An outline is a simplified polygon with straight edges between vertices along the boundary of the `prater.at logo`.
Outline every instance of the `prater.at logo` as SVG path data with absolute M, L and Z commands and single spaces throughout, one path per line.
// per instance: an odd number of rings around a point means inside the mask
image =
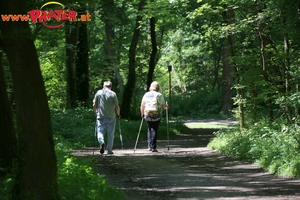
M 2 13 L 1 17 L 2 21 L 11 22 L 11 21 L 15 22 L 20 21 L 30 21 L 33 23 L 42 23 L 42 25 L 48 28 L 58 28 L 64 25 L 66 21 L 75 22 L 86 22 L 91 21 L 91 15 L 88 13 L 80 14 L 76 11 L 75 10 L 65 9 L 65 6 L 58 2 L 52 1 L 46 3 L 39 9 L 30 10 L 27 15 L 23 15 L 9 14 L 3 15 Z
M 45 26 L 49 28 L 58 28 L 64 25 L 65 21 L 91 21 L 90 15 L 89 13 L 80 15 L 80 18 L 77 18 L 77 12 L 73 10 L 66 10 L 64 5 L 58 2 L 48 2 L 41 6 L 40 10 L 33 10 L 29 11 L 29 14 L 32 22 L 35 23 L 39 22 L 43 24 Z M 46 5 L 47 7 L 48 8 L 52 8 L 48 6 L 51 5 L 58 5 L 62 7 L 62 9 L 56 9 L 52 10 L 52 9 L 46 9 Z M 47 23 L 54 20 L 58 23 L 57 25 L 49 24 Z

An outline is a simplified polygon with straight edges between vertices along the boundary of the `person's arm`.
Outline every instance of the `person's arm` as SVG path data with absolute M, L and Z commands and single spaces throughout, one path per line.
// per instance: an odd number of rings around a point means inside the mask
M 115 112 L 117 116 L 117 118 L 121 119 L 119 118 L 121 118 L 120 113 L 120 109 L 117 96 L 116 93 L 114 97 Z
M 140 107 L 141 117 L 143 117 L 144 113 L 145 106 L 145 102 L 143 100 Z
M 93 109 L 95 114 L 97 115 L 97 94 L 96 94 L 93 100 Z
M 165 109 L 169 108 L 168 107 L 168 104 L 164 103 L 163 105 L 162 103 L 162 108 Z
M 163 109 L 167 109 L 168 108 L 168 104 L 166 103 L 164 98 L 162 94 L 160 94 L 159 97 L 159 102 L 161 106 Z
M 97 112 L 97 108 L 95 103 L 93 103 L 93 109 L 96 114 Z
M 120 108 L 118 104 L 115 104 L 115 110 L 118 118 L 122 117 L 120 115 Z

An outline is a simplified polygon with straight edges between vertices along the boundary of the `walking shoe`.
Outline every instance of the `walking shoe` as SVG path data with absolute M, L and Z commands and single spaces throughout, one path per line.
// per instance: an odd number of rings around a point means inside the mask
M 111 151 L 110 151 L 108 152 L 106 153 L 108 154 L 115 154 Z
M 158 150 L 157 149 L 153 149 L 152 152 L 158 152 Z
M 100 153 L 103 154 L 105 150 L 105 144 L 101 144 L 100 149 Z
M 154 150 L 152 148 L 148 148 L 149 152 L 150 151 Z

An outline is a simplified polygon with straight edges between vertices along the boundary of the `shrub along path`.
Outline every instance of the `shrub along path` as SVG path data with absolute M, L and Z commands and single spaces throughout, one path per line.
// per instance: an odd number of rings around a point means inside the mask
M 146 141 L 139 141 L 135 153 L 133 150 L 136 141 L 128 142 L 124 141 L 124 149 L 121 149 L 121 145 L 115 143 L 114 155 L 100 155 L 98 148 L 93 154 L 93 150 L 89 149 L 74 152 L 74 156 L 94 157 L 96 170 L 101 174 L 105 175 L 105 178 L 109 184 L 115 186 L 124 193 L 125 199 L 132 200 L 171 200 L 175 199 L 198 200 L 211 199 L 215 200 L 222 199 L 231 199 L 235 200 L 248 199 L 275 200 L 300 199 L 300 179 L 279 177 L 265 172 L 257 166 L 250 163 L 233 158 L 221 155 L 206 147 L 209 141 L 213 136 L 214 129 L 193 129 L 192 131 L 171 137 L 169 141 L 159 136 L 158 145 L 158 152 L 152 153 L 147 150 Z M 166 135 L 166 133 L 158 133 L 161 135 Z

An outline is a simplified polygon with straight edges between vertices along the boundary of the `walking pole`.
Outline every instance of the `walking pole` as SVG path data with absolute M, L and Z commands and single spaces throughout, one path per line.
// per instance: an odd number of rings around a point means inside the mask
M 168 115 L 168 106 L 166 109 L 166 116 L 167 130 L 167 135 L 168 149 L 169 151 L 169 128 Z M 167 107 L 168 105 L 168 103 L 166 102 Z
M 122 148 L 123 150 L 123 141 L 122 136 L 120 122 L 120 118 L 119 121 L 119 127 L 120 139 Z
M 143 122 L 144 119 L 142 118 L 139 130 L 136 141 L 134 149 L 134 154 L 135 152 L 138 141 L 141 130 Z
M 96 142 L 97 134 L 97 118 L 96 120 L 95 127 L 94 136 L 95 138 L 93 148 L 93 154 L 94 156 L 94 151 Z

